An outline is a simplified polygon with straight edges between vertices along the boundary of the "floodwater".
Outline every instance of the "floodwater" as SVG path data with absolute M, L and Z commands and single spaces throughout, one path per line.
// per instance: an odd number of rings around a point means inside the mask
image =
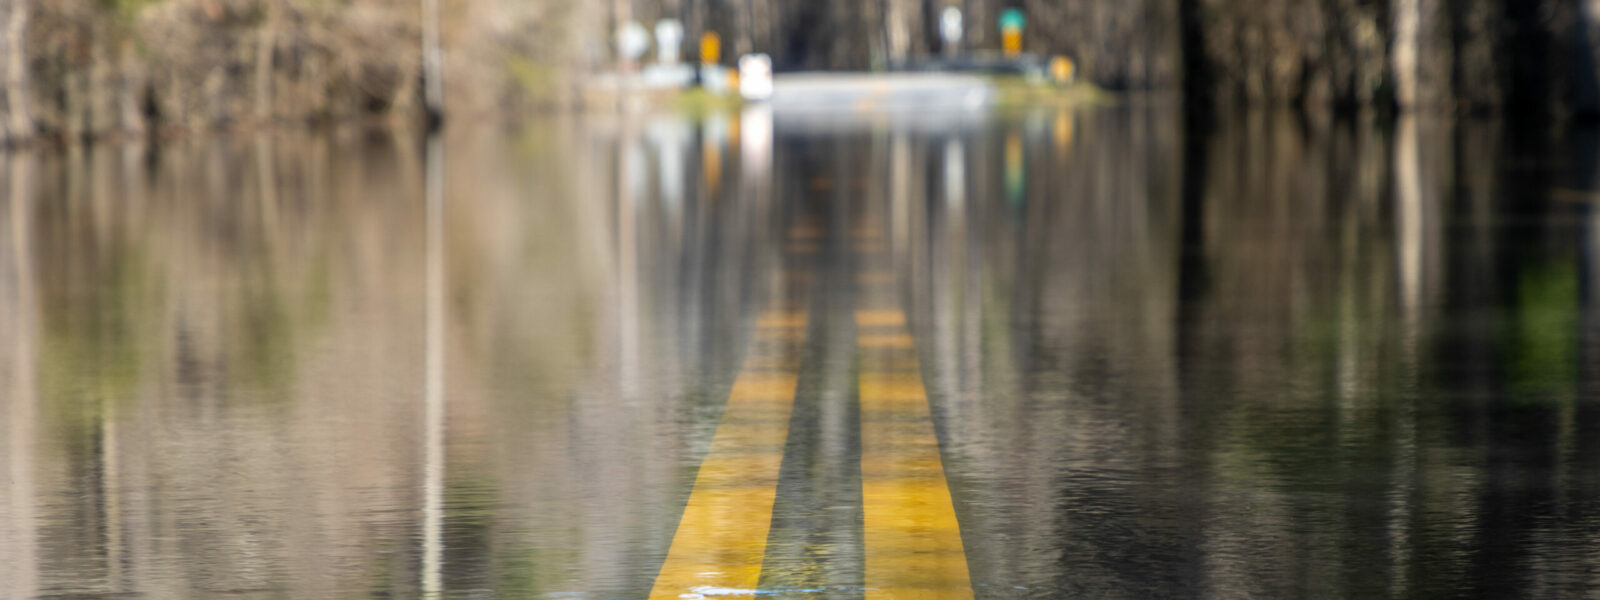
M 1188 135 L 1177 107 L 1138 103 L 1096 109 L 853 115 L 771 113 L 537 120 L 507 129 L 455 123 L 441 141 L 400 135 L 286 134 L 7 156 L 0 163 L 0 590 L 3 598 L 741 598 L 1256 598 L 1581 597 L 1600 588 L 1600 136 L 1582 129 L 1535 132 L 1491 121 L 1322 124 L 1270 113 L 1229 117 Z

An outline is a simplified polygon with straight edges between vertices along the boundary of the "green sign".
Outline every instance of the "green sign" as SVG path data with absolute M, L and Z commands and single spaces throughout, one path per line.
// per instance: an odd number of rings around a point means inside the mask
M 1025 23 L 1025 17 L 1020 9 L 1012 8 L 1008 8 L 1001 13 L 998 23 L 1001 30 L 1023 30 Z

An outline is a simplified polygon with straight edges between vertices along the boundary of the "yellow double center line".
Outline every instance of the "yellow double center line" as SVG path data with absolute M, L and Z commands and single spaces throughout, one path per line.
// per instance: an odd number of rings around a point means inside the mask
M 804 336 L 806 321 L 805 313 L 772 311 L 758 319 L 756 339 L 734 384 L 720 422 L 699 472 L 667 557 L 650 594 L 651 600 L 729 594 L 753 593 L 759 581 L 798 374 L 791 369 L 776 371 L 763 368 L 781 360 Z
M 913 343 L 900 310 L 856 311 L 861 421 L 865 598 L 870 600 L 904 598 L 959 599 L 973 597 L 966 560 Z M 795 373 L 763 371 L 758 365 L 769 364 L 772 342 L 804 334 L 805 317 L 796 313 L 770 313 L 762 318 L 755 347 L 736 381 L 667 556 L 649 597 L 654 600 L 755 594 L 759 582 L 795 389 Z
M 861 426 L 866 596 L 867 600 L 913 598 L 935 600 L 973 598 L 965 554 L 944 471 L 913 341 L 906 328 L 904 313 L 898 310 L 857 311 Z

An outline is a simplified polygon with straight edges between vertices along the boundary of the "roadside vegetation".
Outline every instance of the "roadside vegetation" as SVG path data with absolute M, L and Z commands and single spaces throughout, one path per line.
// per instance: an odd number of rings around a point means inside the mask
M 1039 56 L 1070 56 L 1081 80 L 1108 90 L 1180 90 L 1198 106 L 1273 105 L 1321 113 L 1418 109 L 1446 113 L 1501 113 L 1560 119 L 1600 113 L 1600 8 L 1567 0 L 1127 0 L 962 0 L 966 31 L 958 49 L 943 48 L 936 30 L 942 2 L 824 0 L 449 0 L 438 2 L 445 103 L 452 114 L 497 113 L 556 106 L 613 106 L 584 86 L 594 75 L 617 70 L 612 34 L 622 22 L 653 24 L 668 17 L 683 23 L 683 60 L 697 63 L 699 35 L 716 31 L 723 41 L 721 64 L 732 65 L 744 53 L 769 53 L 777 70 L 876 70 L 917 57 L 999 48 L 995 16 L 1008 7 L 1028 15 L 1020 50 Z M 368 120 L 414 122 L 423 114 L 423 68 L 424 0 L 0 0 L 0 146 L 41 139 L 59 141 Z M 691 95 L 679 104 L 703 107 L 710 99 Z
M 4 56 L 4 142 L 16 143 L 38 138 L 65 141 L 124 136 L 161 135 L 178 131 L 245 129 L 271 125 L 296 125 L 367 119 L 412 121 L 421 114 L 421 11 L 414 0 L 0 0 Z M 568 85 L 566 63 L 574 54 L 561 26 L 583 11 L 557 2 L 504 3 L 475 1 L 445 3 L 442 32 L 448 49 L 445 81 L 454 108 L 467 112 L 554 102 Z

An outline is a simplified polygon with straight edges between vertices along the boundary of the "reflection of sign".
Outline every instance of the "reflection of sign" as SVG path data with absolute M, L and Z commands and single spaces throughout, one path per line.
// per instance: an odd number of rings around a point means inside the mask
M 745 105 L 739 120 L 740 166 L 744 181 L 752 183 L 758 183 L 766 179 L 768 175 L 772 145 L 772 107 L 759 102 Z
M 700 39 L 700 62 L 703 64 L 712 64 L 720 62 L 720 38 L 717 33 L 708 31 L 703 34 Z
M 999 21 L 999 25 L 1001 30 L 1002 48 L 1005 54 L 1010 57 L 1020 54 L 1022 45 L 1022 32 L 1025 25 L 1025 18 L 1019 9 L 1011 8 L 1002 12 Z
M 617 35 L 618 52 L 628 60 L 636 60 L 641 57 L 648 48 L 650 41 L 650 34 L 642 25 L 636 22 L 630 21 L 619 28 Z
M 1064 152 L 1070 148 L 1074 133 L 1073 115 L 1067 109 L 1062 109 L 1057 114 L 1053 124 L 1052 133 L 1053 140 L 1057 151 Z
M 955 44 L 959 42 L 962 36 L 962 18 L 960 10 L 953 6 L 949 6 L 942 11 L 940 19 L 940 32 L 942 40 L 947 44 Z
M 963 148 L 958 138 L 952 138 L 946 142 L 944 153 L 944 188 L 946 205 L 954 209 L 959 209 L 964 205 L 966 184 L 965 179 L 965 157 Z
M 1014 207 L 1022 205 L 1025 199 L 1026 181 L 1023 146 L 1020 136 L 1014 132 L 1007 135 L 1004 144 L 1004 185 L 1007 202 Z
M 683 37 L 683 26 L 679 21 L 672 19 L 665 19 L 658 22 L 655 27 L 655 35 L 658 54 L 658 61 L 662 64 L 674 64 L 679 63 L 680 47 Z
M 727 127 L 726 116 L 720 112 L 711 114 L 702 125 L 702 152 L 703 182 L 707 188 L 709 195 L 713 198 L 719 194 L 722 177 L 722 160 L 723 148 L 727 140 Z

